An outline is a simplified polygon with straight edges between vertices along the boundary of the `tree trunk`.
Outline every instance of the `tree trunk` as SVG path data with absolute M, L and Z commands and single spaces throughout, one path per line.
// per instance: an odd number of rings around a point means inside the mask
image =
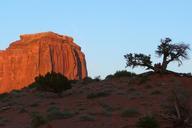
M 165 72 L 167 68 L 168 63 L 167 59 L 167 55 L 164 55 L 163 57 L 162 68 L 162 72 Z

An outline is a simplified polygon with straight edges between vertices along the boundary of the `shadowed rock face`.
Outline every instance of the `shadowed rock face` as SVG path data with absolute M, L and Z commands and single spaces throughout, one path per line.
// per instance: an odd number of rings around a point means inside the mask
M 16 89 L 20 89 L 27 86 L 33 82 L 35 77 L 39 75 L 43 75 L 51 71 L 58 72 L 64 75 L 70 79 L 84 79 L 87 75 L 86 63 L 84 54 L 81 52 L 81 48 L 72 41 L 74 40 L 70 37 L 61 35 L 51 32 L 45 32 L 43 33 L 33 34 L 21 35 L 19 40 L 13 43 L 4 51 L 0 51 L 0 93 L 7 92 Z

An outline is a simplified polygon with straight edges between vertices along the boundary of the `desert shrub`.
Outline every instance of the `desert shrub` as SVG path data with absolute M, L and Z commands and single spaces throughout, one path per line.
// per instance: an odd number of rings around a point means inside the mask
M 138 110 L 134 108 L 130 108 L 126 109 L 121 112 L 121 116 L 124 117 L 135 117 L 139 115 L 140 114 Z
M 163 106 L 165 107 L 165 111 L 162 115 L 163 118 L 167 120 L 172 124 L 173 128 L 191 128 L 192 126 L 192 111 L 191 107 L 189 103 L 190 103 L 190 97 L 192 96 L 188 94 L 190 93 L 181 88 L 175 88 L 177 89 L 173 90 L 172 98 L 167 106 Z
M 98 82 L 101 81 L 101 76 L 100 75 L 95 77 L 94 76 L 94 81 Z
M 102 115 L 109 117 L 112 116 L 112 111 L 107 109 L 104 109 Z
M 163 93 L 159 90 L 154 90 L 149 94 L 154 95 L 158 95 Z
M 97 98 L 109 96 L 111 94 L 108 92 L 102 91 L 100 92 L 96 92 L 88 94 L 87 97 L 88 99 L 92 99 Z
M 129 77 L 136 76 L 136 74 L 131 72 L 125 71 L 127 70 L 123 70 L 121 71 L 117 71 L 114 75 L 114 77 Z
M 38 83 L 34 82 L 28 85 L 30 86 L 26 87 L 29 89 L 37 89 L 39 85 Z
M 93 82 L 93 79 L 90 77 L 85 77 L 82 82 L 83 84 L 87 84 Z
M 34 86 L 38 87 L 36 88 L 42 91 L 54 92 L 55 93 L 60 94 L 64 91 L 68 89 L 72 89 L 70 88 L 72 87 L 70 82 L 66 77 L 59 73 L 51 72 L 52 73 L 48 73 L 44 76 L 41 76 L 41 75 L 35 78 L 35 82 L 31 85 Z
M 86 114 L 82 115 L 79 117 L 81 121 L 94 121 L 95 120 L 95 116 L 89 114 Z
M 21 108 L 20 106 L 18 113 L 27 113 L 29 111 L 25 108 L 27 107 L 22 106 Z
M 192 73 L 186 73 L 186 76 L 191 77 L 192 77 Z
M 0 126 L 2 126 L 2 127 L 6 125 L 9 121 L 9 120 L 3 117 L 0 117 Z
M 4 94 L 0 94 L 0 100 L 2 100 L 8 98 L 9 94 L 7 93 L 2 93 Z
M 92 78 L 88 76 L 89 77 L 85 77 L 82 82 L 84 84 L 88 84 L 93 82 L 97 82 L 101 81 L 101 76 L 96 76 L 93 78 Z
M 31 115 L 31 124 L 32 128 L 38 128 L 38 127 L 43 125 L 47 123 L 46 117 L 45 119 L 41 114 L 37 112 L 33 112 Z
M 7 118 L 0 117 L 0 126 L 4 127 L 5 126 L 9 123 L 10 120 L 6 119 Z
M 138 122 L 136 124 L 137 128 L 160 128 L 158 121 L 152 116 L 147 116 L 140 118 Z
M 30 106 L 31 107 L 38 107 L 40 105 L 39 102 L 33 102 L 35 103 L 31 103 Z
M 136 74 L 132 72 L 129 72 L 125 70 L 121 70 L 123 71 L 115 71 L 117 72 L 112 75 L 113 74 L 111 74 L 107 76 L 106 77 L 105 79 L 120 78 L 121 77 L 129 77 L 136 76 Z
M 110 74 L 111 75 L 107 75 L 105 78 L 105 80 L 106 80 L 114 78 L 114 75 Z
M 79 81 L 77 80 L 70 80 L 68 81 L 72 84 L 75 84 Z
M 17 95 L 21 93 L 21 90 L 14 90 L 10 92 L 14 95 Z
M 102 108 L 106 111 L 111 112 L 115 110 L 113 106 L 112 105 L 105 102 L 101 102 L 98 104 L 100 104 Z
M 50 107 L 49 109 L 48 107 L 47 114 L 48 112 L 47 116 L 48 120 L 63 119 L 70 118 L 74 116 L 74 113 L 66 110 L 67 111 L 62 111 L 57 107 Z

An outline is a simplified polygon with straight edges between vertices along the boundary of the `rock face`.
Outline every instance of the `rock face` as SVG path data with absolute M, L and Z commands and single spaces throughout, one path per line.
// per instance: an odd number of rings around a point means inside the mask
M 8 92 L 15 89 L 20 89 L 27 86 L 33 82 L 35 77 L 41 74 L 42 75 L 52 71 L 60 73 L 64 75 L 69 79 L 84 79 L 87 75 L 86 63 L 84 54 L 81 52 L 81 48 L 72 41 L 74 40 L 70 37 L 61 35 L 51 32 L 45 32 L 43 33 L 31 34 L 21 35 L 19 40 L 14 42 L 5 50 L 0 52 L 0 93 Z

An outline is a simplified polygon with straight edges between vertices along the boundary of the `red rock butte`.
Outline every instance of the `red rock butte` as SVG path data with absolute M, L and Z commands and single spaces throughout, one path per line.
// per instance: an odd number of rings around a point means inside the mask
M 19 40 L 11 43 L 9 47 L 5 50 L 0 51 L 0 93 L 8 92 L 16 89 L 20 89 L 29 85 L 33 82 L 35 77 L 39 75 L 44 75 L 49 72 L 53 71 L 54 72 L 60 73 L 66 76 L 67 78 L 72 80 L 77 79 L 82 79 L 87 77 L 87 72 L 85 56 L 81 51 L 81 49 L 78 45 L 73 42 L 73 38 L 67 36 L 61 35 L 51 32 L 42 32 L 44 33 L 31 34 L 21 35 Z

